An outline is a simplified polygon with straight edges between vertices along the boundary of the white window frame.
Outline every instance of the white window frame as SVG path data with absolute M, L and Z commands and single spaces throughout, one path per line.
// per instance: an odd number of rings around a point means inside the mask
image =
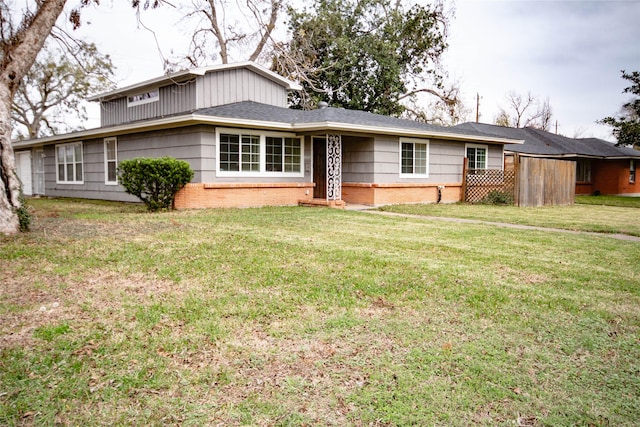
M 104 138 L 104 169 L 105 185 L 117 185 L 118 183 L 117 169 L 118 163 L 118 146 L 116 137 Z M 109 171 L 108 167 L 109 163 L 114 163 L 116 170 L 116 177 L 115 181 L 109 181 Z M 114 151 L 115 159 L 108 159 L 108 150 L 107 145 L 110 143 L 114 143 Z
M 632 159 L 630 161 L 630 167 L 629 182 L 631 183 L 635 183 L 636 181 L 636 166 L 635 161 L 636 160 Z
M 398 164 L 399 170 L 399 174 L 400 178 L 429 178 L 430 150 L 430 141 L 427 139 L 405 138 L 400 138 L 398 148 L 399 146 Z M 426 151 L 426 158 L 425 173 L 415 173 L 417 172 L 407 173 L 403 172 L 403 152 L 402 148 L 403 144 L 412 144 L 413 150 L 413 169 L 415 172 L 415 148 L 416 144 L 425 145 Z
M 127 95 L 127 106 L 130 107 L 147 104 L 159 101 L 159 89 L 155 89 L 144 92 L 138 93 L 134 95 Z
M 58 144 L 55 146 L 56 176 L 56 184 L 84 184 L 84 155 L 83 144 L 80 140 L 80 142 L 76 142 L 63 144 Z M 67 159 L 66 152 L 67 147 L 74 147 L 73 154 L 74 152 L 74 158 L 72 163 L 73 165 L 73 180 L 69 180 L 67 174 L 68 170 L 67 167 L 69 164 L 66 159 Z M 63 180 L 60 179 L 59 168 L 60 165 L 59 160 L 59 155 L 58 150 L 63 147 L 65 150 L 65 154 L 63 159 L 65 179 Z M 79 181 L 75 180 L 77 173 L 77 164 L 82 164 L 82 179 Z M 75 154 L 75 149 L 76 145 L 80 147 L 81 161 L 77 161 Z
M 305 177 L 305 147 L 304 138 L 293 133 L 261 131 L 249 129 L 229 128 L 216 128 L 216 177 L 292 177 Z M 229 134 L 241 136 L 259 136 L 259 171 L 220 171 L 220 138 L 222 134 Z M 266 137 L 287 138 L 292 138 L 300 140 L 300 170 L 293 172 L 279 172 L 266 170 Z M 242 160 L 240 157 L 240 170 L 242 167 Z
M 477 158 L 477 149 L 485 149 L 485 162 L 484 167 L 480 168 L 476 167 L 477 163 L 472 167 L 468 162 L 466 167 L 470 170 L 487 170 L 489 161 L 489 146 L 484 144 L 465 144 L 464 157 L 468 159 L 467 155 L 469 147 L 476 149 L 476 160 Z

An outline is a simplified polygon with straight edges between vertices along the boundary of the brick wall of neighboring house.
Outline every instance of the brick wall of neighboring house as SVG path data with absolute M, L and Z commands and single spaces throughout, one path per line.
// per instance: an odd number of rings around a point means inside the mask
M 634 183 L 630 182 L 630 160 L 626 159 L 622 160 L 594 160 L 592 163 L 592 174 L 593 188 L 592 192 L 598 191 L 602 194 L 609 194 L 613 195 L 622 194 L 635 194 L 640 193 L 640 184 L 637 177 Z
M 577 184 L 576 182 L 576 187 L 575 194 L 578 195 L 590 195 L 594 192 L 593 185 L 594 184 L 590 183 L 578 182 Z
M 342 198 L 346 203 L 370 205 L 374 206 L 379 205 L 409 203 L 434 203 L 438 202 L 438 184 L 406 184 L 402 183 L 390 184 L 374 184 L 344 183 L 342 187 Z M 441 203 L 452 203 L 461 201 L 461 184 L 443 184 Z
M 263 184 L 222 184 L 190 183 L 178 192 L 175 199 L 175 209 L 193 209 L 210 208 L 243 207 L 276 206 L 296 205 L 303 200 L 311 200 L 313 193 L 313 183 L 285 183 Z

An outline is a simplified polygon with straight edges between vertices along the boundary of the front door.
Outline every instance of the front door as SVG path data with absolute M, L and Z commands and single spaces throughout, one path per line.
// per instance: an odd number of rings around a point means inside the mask
M 15 155 L 16 165 L 18 176 L 22 184 L 22 190 L 24 195 L 31 196 L 33 193 L 32 183 L 31 152 L 29 151 L 23 151 L 21 152 L 16 152 Z
M 38 148 L 35 152 L 35 180 L 34 193 L 40 195 L 45 195 L 44 169 L 44 150 Z
M 314 190 L 313 197 L 319 199 L 326 199 L 327 193 L 326 194 L 327 169 L 326 138 L 320 137 L 313 137 L 313 181 L 315 185 Z

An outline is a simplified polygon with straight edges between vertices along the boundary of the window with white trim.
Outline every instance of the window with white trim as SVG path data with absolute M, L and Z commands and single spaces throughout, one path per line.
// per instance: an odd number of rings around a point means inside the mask
M 428 177 L 428 167 L 429 145 L 427 140 L 415 139 L 400 139 L 400 175 L 406 177 Z
M 149 91 L 133 95 L 127 96 L 127 106 L 130 107 L 159 101 L 159 89 Z
M 301 138 L 288 134 L 252 131 L 246 131 L 231 129 L 217 129 L 217 176 L 304 176 L 303 167 L 303 147 Z
M 631 183 L 635 183 L 636 179 L 636 175 L 635 160 L 630 160 L 630 169 L 629 182 Z
M 470 170 L 478 170 L 487 169 L 487 160 L 488 146 L 484 145 L 468 144 L 467 143 L 466 148 L 467 168 Z
M 578 159 L 576 162 L 576 182 L 591 182 L 591 161 L 587 159 Z
M 105 185 L 115 185 L 118 183 L 117 172 L 117 138 L 104 138 L 104 159 L 105 181 Z
M 83 147 L 82 142 L 56 145 L 56 166 L 57 170 L 56 179 L 56 183 L 71 184 L 83 184 Z

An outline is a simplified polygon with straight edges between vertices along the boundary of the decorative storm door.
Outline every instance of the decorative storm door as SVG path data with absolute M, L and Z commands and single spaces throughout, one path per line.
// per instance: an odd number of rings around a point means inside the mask
M 336 201 L 341 200 L 342 156 L 342 143 L 340 135 L 331 134 L 324 137 L 313 137 L 313 180 L 315 184 L 313 197 L 319 199 L 324 199 L 330 201 Z

